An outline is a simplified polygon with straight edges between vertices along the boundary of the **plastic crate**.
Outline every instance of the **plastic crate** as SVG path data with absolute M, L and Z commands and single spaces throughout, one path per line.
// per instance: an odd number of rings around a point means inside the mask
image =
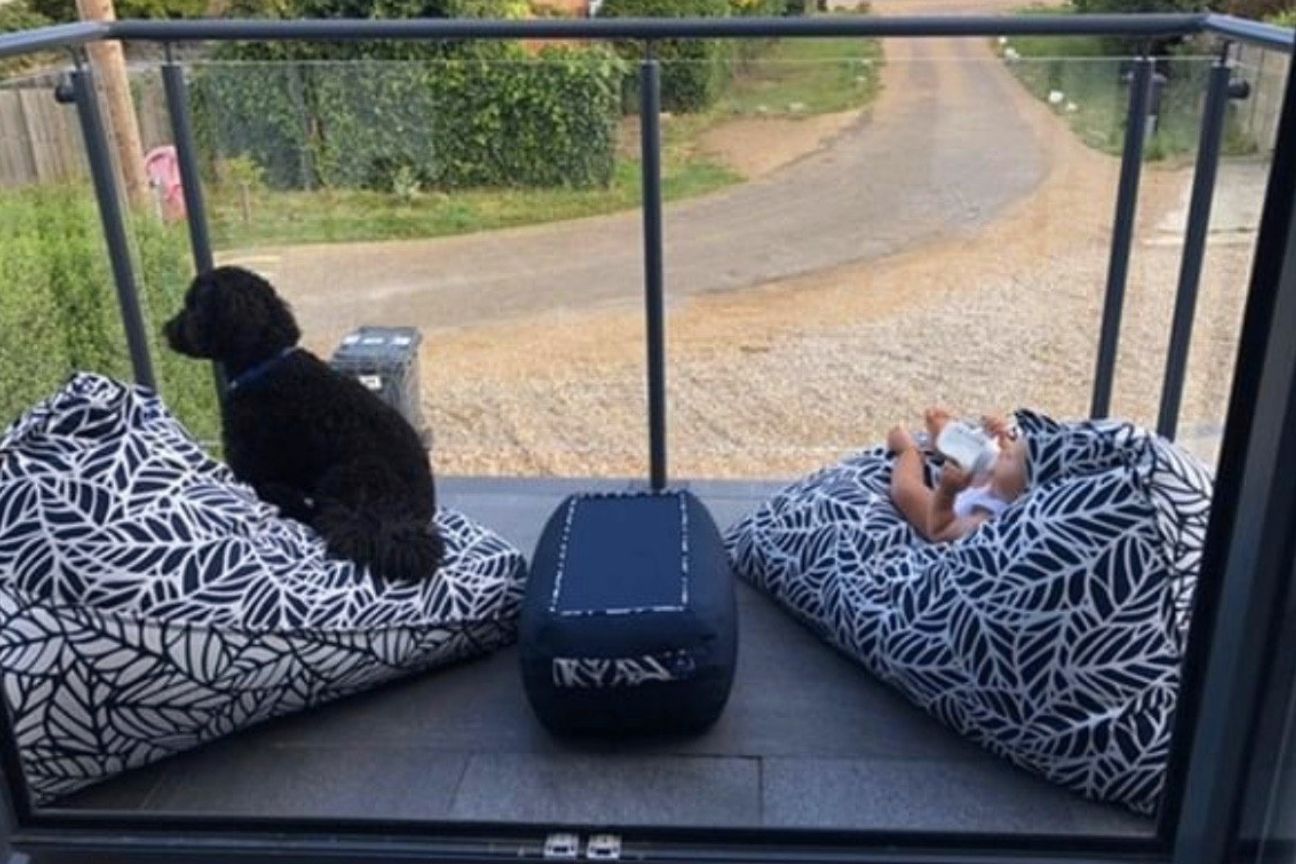
M 419 433 L 426 443 L 430 444 L 430 434 L 422 416 L 419 365 L 419 353 L 422 337 L 417 328 L 403 327 L 362 326 L 345 337 L 330 359 L 330 366 L 340 373 L 353 377 L 401 413 Z

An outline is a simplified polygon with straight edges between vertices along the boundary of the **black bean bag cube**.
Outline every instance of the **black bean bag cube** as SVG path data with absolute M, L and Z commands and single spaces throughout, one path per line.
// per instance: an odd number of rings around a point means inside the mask
M 737 641 L 734 587 L 729 559 L 715 521 L 697 498 L 684 490 L 640 493 L 574 495 L 565 500 L 550 518 L 537 546 L 520 622 L 521 660 L 525 691 L 540 720 L 553 732 L 604 734 L 700 731 L 715 722 L 727 701 L 735 668 Z

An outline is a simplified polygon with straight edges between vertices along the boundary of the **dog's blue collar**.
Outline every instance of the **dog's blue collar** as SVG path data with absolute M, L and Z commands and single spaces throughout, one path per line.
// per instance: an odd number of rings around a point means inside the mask
M 263 377 L 284 359 L 298 350 L 298 346 L 289 346 L 270 358 L 248 369 L 228 382 L 227 387 L 228 391 L 232 392 Z

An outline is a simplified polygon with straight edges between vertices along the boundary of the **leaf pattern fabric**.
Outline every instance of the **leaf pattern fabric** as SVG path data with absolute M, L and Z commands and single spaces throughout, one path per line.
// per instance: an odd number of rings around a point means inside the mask
M 738 573 L 842 650 L 952 728 L 1005 758 L 1092 798 L 1121 803 L 1142 814 L 1154 813 L 1162 792 L 1185 641 L 1213 489 L 1210 472 L 1172 444 L 1127 422 L 1099 421 L 1065 424 L 1026 410 L 1015 416 L 1029 446 L 1030 489 L 1001 515 L 954 544 L 922 542 L 891 504 L 888 492 L 893 459 L 884 448 L 868 450 L 791 485 L 732 527 L 725 538 Z M 925 468 L 933 481 L 940 467 L 931 461 Z
M 322 540 L 308 527 L 282 517 L 201 450 L 152 392 L 83 373 L 49 400 L 26 414 L 0 438 L 0 670 L 29 789 L 38 804 L 265 719 L 307 708 L 388 680 L 490 651 L 513 641 L 526 570 L 523 555 L 504 540 L 455 511 L 441 509 L 435 519 L 446 544 L 446 558 L 435 576 L 415 583 L 378 583 L 356 565 L 327 557 Z

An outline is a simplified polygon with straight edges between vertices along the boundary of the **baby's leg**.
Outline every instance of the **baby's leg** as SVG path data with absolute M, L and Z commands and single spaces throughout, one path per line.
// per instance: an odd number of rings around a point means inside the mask
M 929 539 L 929 521 L 933 506 L 934 494 L 923 481 L 923 463 L 919 451 L 914 448 L 909 448 L 900 453 L 894 466 L 891 487 L 891 497 L 896 507 L 915 530 L 926 539 Z

